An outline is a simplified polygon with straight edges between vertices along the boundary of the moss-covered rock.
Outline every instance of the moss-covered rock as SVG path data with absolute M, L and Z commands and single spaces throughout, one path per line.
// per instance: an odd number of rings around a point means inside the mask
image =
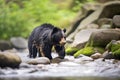
M 112 53 L 117 59 L 120 59 L 120 48 L 116 50 Z
M 92 33 L 87 44 L 86 43 L 87 46 L 98 47 L 104 47 L 102 48 L 106 47 L 106 45 L 110 42 L 112 41 L 110 40 L 120 40 L 120 30 L 118 29 L 100 29 L 100 30 Z M 115 35 L 113 36 L 110 35 Z
M 89 56 L 95 53 L 95 51 L 93 47 L 86 47 L 82 49 L 81 49 L 74 54 L 75 59 L 77 56 L 78 58 L 80 54 L 82 54 L 88 56 Z
M 94 47 L 95 52 L 97 52 L 103 54 L 105 50 L 104 48 L 100 47 Z
M 119 49 L 120 47 L 120 41 L 112 40 L 111 42 L 107 44 L 106 49 L 109 51 L 113 52 Z
M 72 55 L 78 51 L 80 49 L 73 47 L 68 48 L 66 50 L 66 54 L 68 55 Z
M 107 48 L 108 52 L 111 52 L 112 57 L 110 58 L 119 59 L 120 59 L 120 41 L 113 40 L 106 46 L 106 50 Z

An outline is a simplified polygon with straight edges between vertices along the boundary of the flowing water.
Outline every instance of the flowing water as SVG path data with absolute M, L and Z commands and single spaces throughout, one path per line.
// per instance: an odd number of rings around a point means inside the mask
M 98 59 L 93 61 L 92 58 L 85 56 L 76 59 L 72 56 L 67 56 L 64 58 L 69 60 L 67 61 L 62 62 L 58 63 L 54 63 L 45 65 L 44 64 L 32 65 L 25 63 L 24 62 L 30 59 L 27 57 L 27 53 L 20 53 L 19 51 L 18 55 L 22 57 L 23 64 L 22 62 L 19 69 L 15 69 L 9 68 L 0 69 L 0 80 L 120 80 L 120 61 L 117 61 L 115 64 L 113 59 L 109 60 L 102 61 L 102 58 Z M 57 55 L 53 54 L 54 57 Z

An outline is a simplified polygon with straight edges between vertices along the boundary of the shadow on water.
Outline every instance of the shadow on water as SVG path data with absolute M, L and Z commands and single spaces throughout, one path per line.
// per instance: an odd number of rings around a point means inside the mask
M 20 78 L 13 77 L 9 78 L 3 77 L 5 78 L 0 78 L 0 80 L 120 80 L 120 78 L 112 77 L 113 78 L 109 77 L 111 78 L 105 77 L 45 77 L 47 78 L 43 77 L 44 78 L 38 77 L 27 77 L 25 78 L 21 77 L 23 78 L 19 77 Z

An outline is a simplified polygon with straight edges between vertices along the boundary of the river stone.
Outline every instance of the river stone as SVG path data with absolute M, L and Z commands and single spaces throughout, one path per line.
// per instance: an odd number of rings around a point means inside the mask
M 0 40 L 0 50 L 2 51 L 6 50 L 11 49 L 13 48 L 11 42 L 9 41 L 4 40 Z
M 66 61 L 68 61 L 68 59 L 62 59 L 58 57 L 54 58 L 51 60 L 51 63 L 58 63 Z
M 26 63 L 35 65 L 40 64 L 50 64 L 50 60 L 46 57 L 41 57 L 37 58 L 31 59 Z
M 97 31 L 92 33 L 90 37 L 88 42 L 88 46 L 99 47 L 104 47 L 110 42 L 112 41 L 110 40 L 119 40 L 120 38 L 120 29 L 100 29 Z
M 27 40 L 21 37 L 12 37 L 10 40 L 13 46 L 18 49 L 26 49 L 27 47 Z
M 14 68 L 19 67 L 20 62 L 21 64 L 21 59 L 18 55 L 14 53 L 4 52 L 0 52 L 0 67 L 10 67 Z
M 94 32 L 98 30 L 99 29 L 84 29 L 86 30 L 82 30 L 76 34 L 74 40 L 72 44 L 72 47 L 75 47 L 80 49 L 84 47 L 86 43 L 89 39 L 93 31 Z
M 96 53 L 90 56 L 90 57 L 94 59 L 102 58 L 102 54 L 98 53 Z
M 120 15 L 115 15 L 113 18 L 114 27 L 119 27 L 120 29 Z

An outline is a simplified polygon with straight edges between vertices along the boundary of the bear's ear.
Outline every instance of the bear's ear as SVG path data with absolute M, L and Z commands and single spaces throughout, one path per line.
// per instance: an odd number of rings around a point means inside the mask
M 66 31 L 65 27 L 63 30 L 64 34 Z
M 52 33 L 53 34 L 57 32 L 58 32 L 58 28 L 56 27 L 54 27 Z

